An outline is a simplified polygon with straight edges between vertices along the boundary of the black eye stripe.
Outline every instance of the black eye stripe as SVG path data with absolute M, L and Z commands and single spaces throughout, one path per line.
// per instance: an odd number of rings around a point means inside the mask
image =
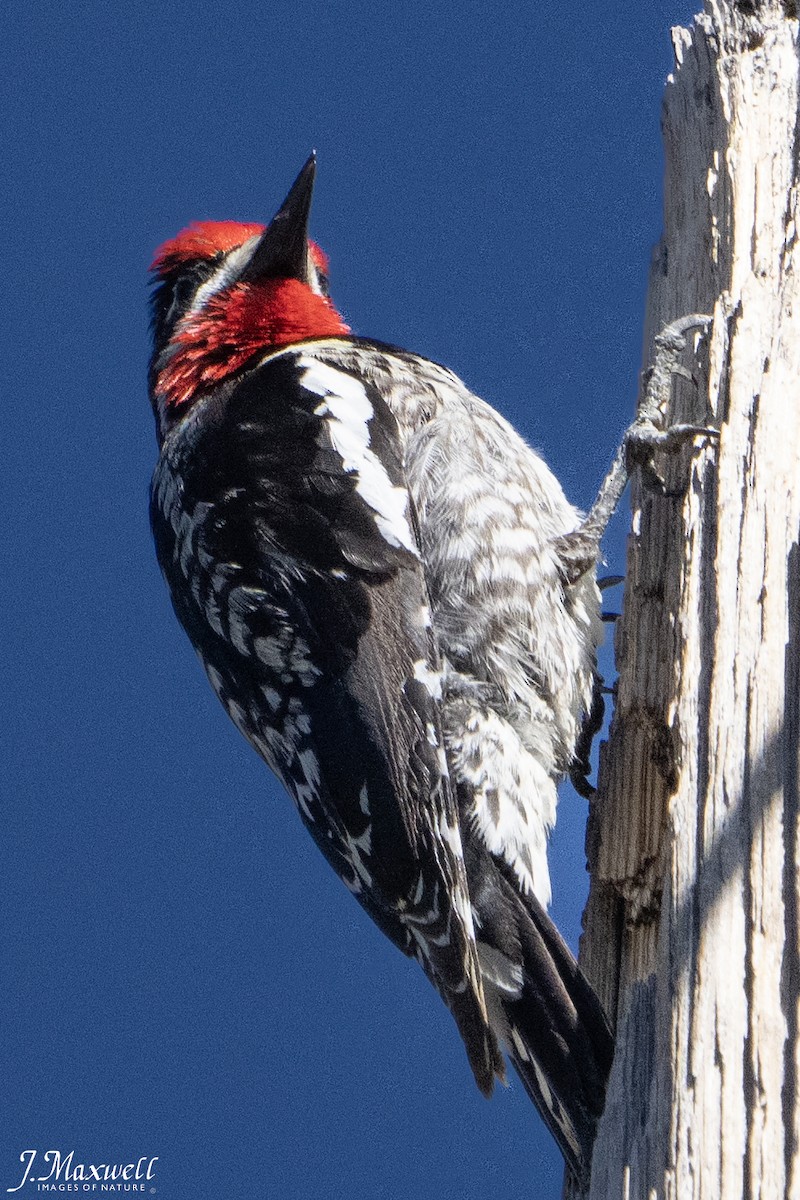
M 190 306 L 192 299 L 200 285 L 196 279 L 189 276 L 183 276 L 177 280 L 173 289 L 171 304 L 167 319 L 178 319 Z
M 151 304 L 155 346 L 158 354 L 166 347 L 179 320 L 186 314 L 199 287 L 218 269 L 222 255 L 217 255 L 211 260 L 197 260 L 174 268 L 166 274 L 153 292 Z

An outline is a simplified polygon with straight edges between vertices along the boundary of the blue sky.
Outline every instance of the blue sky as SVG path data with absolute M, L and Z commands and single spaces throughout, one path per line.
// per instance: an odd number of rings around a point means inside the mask
M 453 1022 L 417 969 L 382 939 L 315 851 L 269 773 L 225 718 L 172 614 L 150 543 L 145 501 L 156 449 L 144 382 L 147 356 L 146 270 L 155 247 L 193 218 L 269 220 L 312 146 L 319 153 L 312 233 L 330 254 L 333 297 L 356 332 L 394 342 L 450 365 L 543 451 L 573 501 L 587 507 L 633 409 L 648 258 L 661 229 L 660 94 L 671 63 L 668 27 L 691 17 L 684 3 L 607 4 L 348 3 L 108 4 L 39 2 L 8 12 L 3 46 L 5 359 L 3 504 L 7 566 L 3 588 L 8 789 L 3 803 L 2 1042 L 0 1049 L 0 1192 L 19 1183 L 22 1150 L 58 1148 L 90 1163 L 156 1157 L 156 1194 L 166 1199 L 454 1200 L 560 1196 L 561 1160 L 517 1082 L 488 1104 L 476 1093 Z M 565 787 L 551 860 L 557 920 L 575 947 L 585 891 L 582 802 Z M 607 545 L 610 569 L 623 567 L 624 521 Z

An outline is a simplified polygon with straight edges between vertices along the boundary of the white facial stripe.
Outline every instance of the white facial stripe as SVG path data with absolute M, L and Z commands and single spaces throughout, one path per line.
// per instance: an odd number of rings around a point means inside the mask
M 308 253 L 308 283 L 312 291 L 316 294 L 322 296 L 327 295 L 321 284 L 320 276 L 320 272 L 316 265 L 310 252 Z
M 255 235 L 238 247 L 228 252 L 212 276 L 197 289 L 187 315 L 192 315 L 201 310 L 212 296 L 235 281 L 250 259 L 261 236 Z

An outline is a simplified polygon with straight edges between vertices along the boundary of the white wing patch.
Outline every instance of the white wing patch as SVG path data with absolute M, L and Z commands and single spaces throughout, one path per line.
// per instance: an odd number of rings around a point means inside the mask
M 341 458 L 345 472 L 354 474 L 356 490 L 375 515 L 375 522 L 381 534 L 390 545 L 405 548 L 418 557 L 418 549 L 407 519 L 408 494 L 405 488 L 393 485 L 383 465 L 371 449 L 369 423 L 375 413 L 362 384 L 352 376 L 303 355 L 298 361 L 303 388 L 324 398 L 314 411 L 316 415 L 325 417 L 333 446 Z

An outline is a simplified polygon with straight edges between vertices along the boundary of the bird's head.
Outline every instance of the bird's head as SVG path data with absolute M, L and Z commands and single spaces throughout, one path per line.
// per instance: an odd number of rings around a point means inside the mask
M 194 223 L 159 248 L 152 265 L 155 287 L 152 299 L 153 351 L 150 367 L 151 396 L 160 428 L 164 430 L 195 400 L 272 349 L 307 339 L 348 334 L 349 330 L 327 295 L 327 256 L 308 238 L 307 231 L 315 171 L 313 153 L 299 174 L 279 211 L 268 226 L 212 221 Z

